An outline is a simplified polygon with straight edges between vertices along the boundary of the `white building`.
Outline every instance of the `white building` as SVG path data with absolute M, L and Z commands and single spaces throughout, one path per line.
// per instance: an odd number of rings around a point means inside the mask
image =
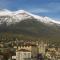
M 28 50 L 22 49 L 18 51 L 16 51 L 16 60 L 30 60 L 31 58 L 31 52 Z

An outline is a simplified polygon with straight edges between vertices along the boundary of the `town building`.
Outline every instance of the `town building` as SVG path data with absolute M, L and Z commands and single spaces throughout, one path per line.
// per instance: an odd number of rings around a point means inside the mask
M 19 43 L 18 46 L 14 46 L 15 49 L 18 50 L 25 49 L 26 51 L 26 49 L 30 51 L 31 51 L 31 55 L 32 57 L 36 57 L 38 53 L 38 48 L 36 44 L 34 43 L 35 44 L 28 42 L 24 42 L 26 43 Z
M 17 50 L 16 53 L 16 60 L 30 60 L 31 58 L 31 51 L 24 49 L 19 49 L 21 50 Z

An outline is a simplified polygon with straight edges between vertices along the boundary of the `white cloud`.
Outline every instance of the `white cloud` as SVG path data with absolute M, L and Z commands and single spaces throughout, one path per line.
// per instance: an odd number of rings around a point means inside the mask
M 51 12 L 47 9 L 39 8 L 33 8 L 35 9 L 31 9 L 30 12 L 35 13 L 46 13 Z

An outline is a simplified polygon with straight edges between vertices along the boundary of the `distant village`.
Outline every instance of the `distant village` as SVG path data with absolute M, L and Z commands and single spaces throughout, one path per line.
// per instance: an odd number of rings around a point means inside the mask
M 20 40 L 15 40 L 17 41 L 13 41 L 4 43 L 0 41 L 0 60 L 60 60 L 60 47 L 55 47 L 54 45 L 50 46 L 49 45 L 47 42 L 39 41 L 41 42 L 37 41 L 33 41 L 29 40 L 28 41 Z

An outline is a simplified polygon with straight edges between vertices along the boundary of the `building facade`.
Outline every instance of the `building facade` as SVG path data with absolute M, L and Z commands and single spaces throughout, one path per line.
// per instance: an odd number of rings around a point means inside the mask
M 21 50 L 16 51 L 16 60 L 30 60 L 31 58 L 31 52 L 25 49 L 21 49 Z

